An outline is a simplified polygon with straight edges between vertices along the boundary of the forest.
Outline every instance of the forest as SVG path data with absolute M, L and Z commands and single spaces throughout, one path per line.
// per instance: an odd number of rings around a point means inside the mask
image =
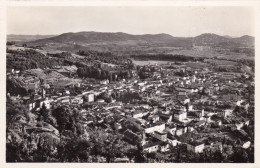
M 195 61 L 202 61 L 205 59 L 200 57 L 196 57 L 181 55 L 164 54 L 155 54 L 157 55 L 151 54 L 147 54 L 145 55 L 131 55 L 131 59 L 132 58 L 136 60 L 152 60 L 169 61 L 176 61 L 180 62 Z

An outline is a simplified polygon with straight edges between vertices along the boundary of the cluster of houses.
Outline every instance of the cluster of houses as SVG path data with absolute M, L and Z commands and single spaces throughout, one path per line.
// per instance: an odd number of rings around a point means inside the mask
M 35 95 L 27 100 L 29 111 L 42 109 L 44 103 L 48 110 L 55 104 L 76 105 L 80 109 L 82 116 L 82 124 L 86 125 L 96 124 L 101 125 L 107 130 L 112 129 L 123 135 L 125 140 L 132 144 L 141 146 L 144 152 L 150 153 L 155 152 L 169 152 L 170 148 L 181 144 L 185 144 L 188 151 L 196 153 L 202 153 L 206 146 L 205 141 L 190 140 L 185 142 L 179 141 L 179 137 L 199 130 L 203 127 L 211 127 L 212 125 L 219 128 L 223 125 L 229 126 L 231 131 L 235 131 L 240 136 L 246 137 L 247 133 L 243 131 L 242 126 L 250 124 L 248 119 L 243 120 L 240 118 L 234 123 L 229 123 L 225 124 L 233 114 L 234 108 L 237 106 L 248 108 L 249 104 L 245 98 L 241 95 L 241 88 L 246 88 L 245 84 L 241 83 L 237 80 L 237 74 L 216 73 L 204 70 L 203 68 L 191 68 L 182 65 L 178 68 L 172 69 L 168 69 L 163 66 L 155 66 L 156 71 L 152 77 L 145 80 L 140 80 L 137 75 L 131 79 L 114 82 L 107 80 L 99 81 L 91 85 L 91 89 L 85 89 L 84 84 L 78 84 L 77 86 L 82 92 L 76 95 L 72 95 L 69 90 L 65 90 L 57 95 L 52 95 L 46 96 L 46 89 L 41 89 L 41 95 Z M 109 96 L 116 94 L 138 93 L 146 102 L 135 104 L 124 103 L 112 98 L 112 102 L 107 102 L 98 96 L 105 92 Z M 246 138 L 242 146 L 247 149 L 250 145 L 250 141 Z M 90 109 L 83 109 L 84 102 L 92 106 Z M 182 77 L 174 74 L 179 73 L 185 74 Z

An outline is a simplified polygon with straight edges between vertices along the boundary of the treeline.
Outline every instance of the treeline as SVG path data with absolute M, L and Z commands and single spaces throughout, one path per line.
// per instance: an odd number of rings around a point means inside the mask
M 47 56 L 55 57 L 60 58 L 70 58 L 72 56 L 71 53 L 67 52 L 62 52 L 60 53 L 47 53 Z
M 94 61 L 98 60 L 102 62 L 107 63 L 119 65 L 129 65 L 133 64 L 132 61 L 132 60 L 125 56 L 118 56 L 111 54 L 113 53 L 107 52 L 101 52 L 90 50 L 86 51 L 80 50 L 77 53 L 78 55 L 85 56 L 86 60 L 89 61 Z
M 8 46 L 10 46 L 16 44 L 15 41 L 7 41 L 6 44 Z
M 115 70 L 111 69 L 111 70 L 100 68 L 93 66 L 85 66 L 83 67 L 79 67 L 77 71 L 78 76 L 81 77 L 90 78 L 101 79 L 118 80 L 123 79 L 127 79 L 132 77 L 131 72 L 130 74 L 129 70 Z
M 132 74 L 128 71 L 135 67 L 131 59 L 125 57 L 119 56 L 114 56 L 110 53 L 103 53 L 92 51 L 79 51 L 79 54 L 86 56 L 82 59 L 76 58 L 71 58 L 71 53 L 67 52 L 56 53 L 52 54 L 47 52 L 47 57 L 43 54 L 31 49 L 25 50 L 11 50 L 7 49 L 7 69 L 24 70 L 41 68 L 42 69 L 49 68 L 53 68 L 57 66 L 69 66 L 74 65 L 78 67 L 78 71 L 77 72 L 79 77 L 91 78 L 100 79 L 108 79 L 112 78 L 115 80 L 125 78 L 130 78 Z M 114 65 L 108 65 L 103 63 L 109 63 Z
M 28 95 L 31 91 L 27 89 L 14 79 L 8 79 L 6 80 L 7 88 L 6 86 L 7 92 L 8 93 L 10 93 L 12 95 L 16 95 L 18 94 L 22 96 Z
M 132 76 L 129 70 L 134 68 L 135 67 L 131 59 L 127 57 L 121 56 L 116 56 L 109 52 L 101 52 L 90 50 L 85 51 L 81 50 L 80 50 L 76 53 L 79 55 L 84 56 L 84 60 L 88 63 L 92 62 L 92 66 L 91 64 L 87 66 L 83 63 L 78 62 L 75 64 L 78 68 L 77 72 L 79 77 L 102 79 L 119 80 L 124 78 L 127 79 L 132 77 Z M 113 65 L 108 65 L 105 63 L 111 64 Z
M 247 66 L 251 67 L 253 72 L 255 71 L 255 60 L 247 59 L 240 59 L 236 62 L 243 64 L 243 65 L 247 65 Z
M 41 68 L 41 69 L 48 68 L 52 68 L 56 66 L 60 66 L 65 64 L 64 61 L 64 59 L 60 59 L 47 57 L 45 55 L 34 50 L 28 49 L 30 50 L 21 50 L 17 51 L 13 50 L 8 50 L 7 48 L 7 69 L 24 70 L 30 69 L 34 69 Z
M 170 61 L 178 61 L 182 62 L 193 61 L 202 61 L 205 59 L 203 58 L 199 58 L 190 56 L 180 55 L 164 54 L 160 54 L 152 55 L 146 54 L 148 55 L 133 55 L 130 57 L 136 60 L 153 60 Z

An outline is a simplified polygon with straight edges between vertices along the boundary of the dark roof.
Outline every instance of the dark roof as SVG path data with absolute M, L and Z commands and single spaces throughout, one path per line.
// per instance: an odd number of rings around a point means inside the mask
M 156 134 L 163 135 L 168 134 L 165 132 L 161 132 L 155 131 Z
M 131 131 L 132 130 L 127 129 L 124 133 L 124 136 L 129 138 L 134 139 L 135 138 L 137 140 L 141 140 L 141 139 L 138 135 Z
M 198 146 L 205 143 L 202 142 L 194 141 L 187 143 L 193 146 Z
M 205 123 L 206 122 L 202 120 L 197 122 L 196 121 L 195 125 L 200 125 Z
M 167 136 L 168 139 L 172 140 L 176 140 L 176 138 L 172 135 L 168 133 Z
M 160 146 L 164 146 L 168 144 L 166 142 L 158 141 L 156 142 L 150 143 L 143 146 L 143 149 L 152 147 L 153 146 L 158 146 L 156 145 Z

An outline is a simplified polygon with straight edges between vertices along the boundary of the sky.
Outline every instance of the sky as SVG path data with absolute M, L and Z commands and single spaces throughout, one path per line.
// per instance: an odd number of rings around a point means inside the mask
M 248 7 L 226 7 L 221 6 L 217 7 L 189 7 L 185 6 L 179 7 L 175 6 L 169 7 L 156 7 L 152 6 L 148 7 L 142 6 L 127 6 L 129 7 L 103 6 L 67 7 L 68 6 L 59 7 L 53 6 L 49 7 L 29 6 L 14 6 L 7 8 L 7 34 L 13 34 L 32 35 L 36 34 L 47 35 L 55 35 L 70 32 L 90 31 L 103 32 L 122 32 L 132 34 L 153 34 L 164 33 L 180 37 L 193 37 L 205 33 L 213 33 L 221 35 L 228 35 L 233 37 L 237 37 L 245 35 L 250 35 L 254 36 L 254 12 L 252 8 Z

